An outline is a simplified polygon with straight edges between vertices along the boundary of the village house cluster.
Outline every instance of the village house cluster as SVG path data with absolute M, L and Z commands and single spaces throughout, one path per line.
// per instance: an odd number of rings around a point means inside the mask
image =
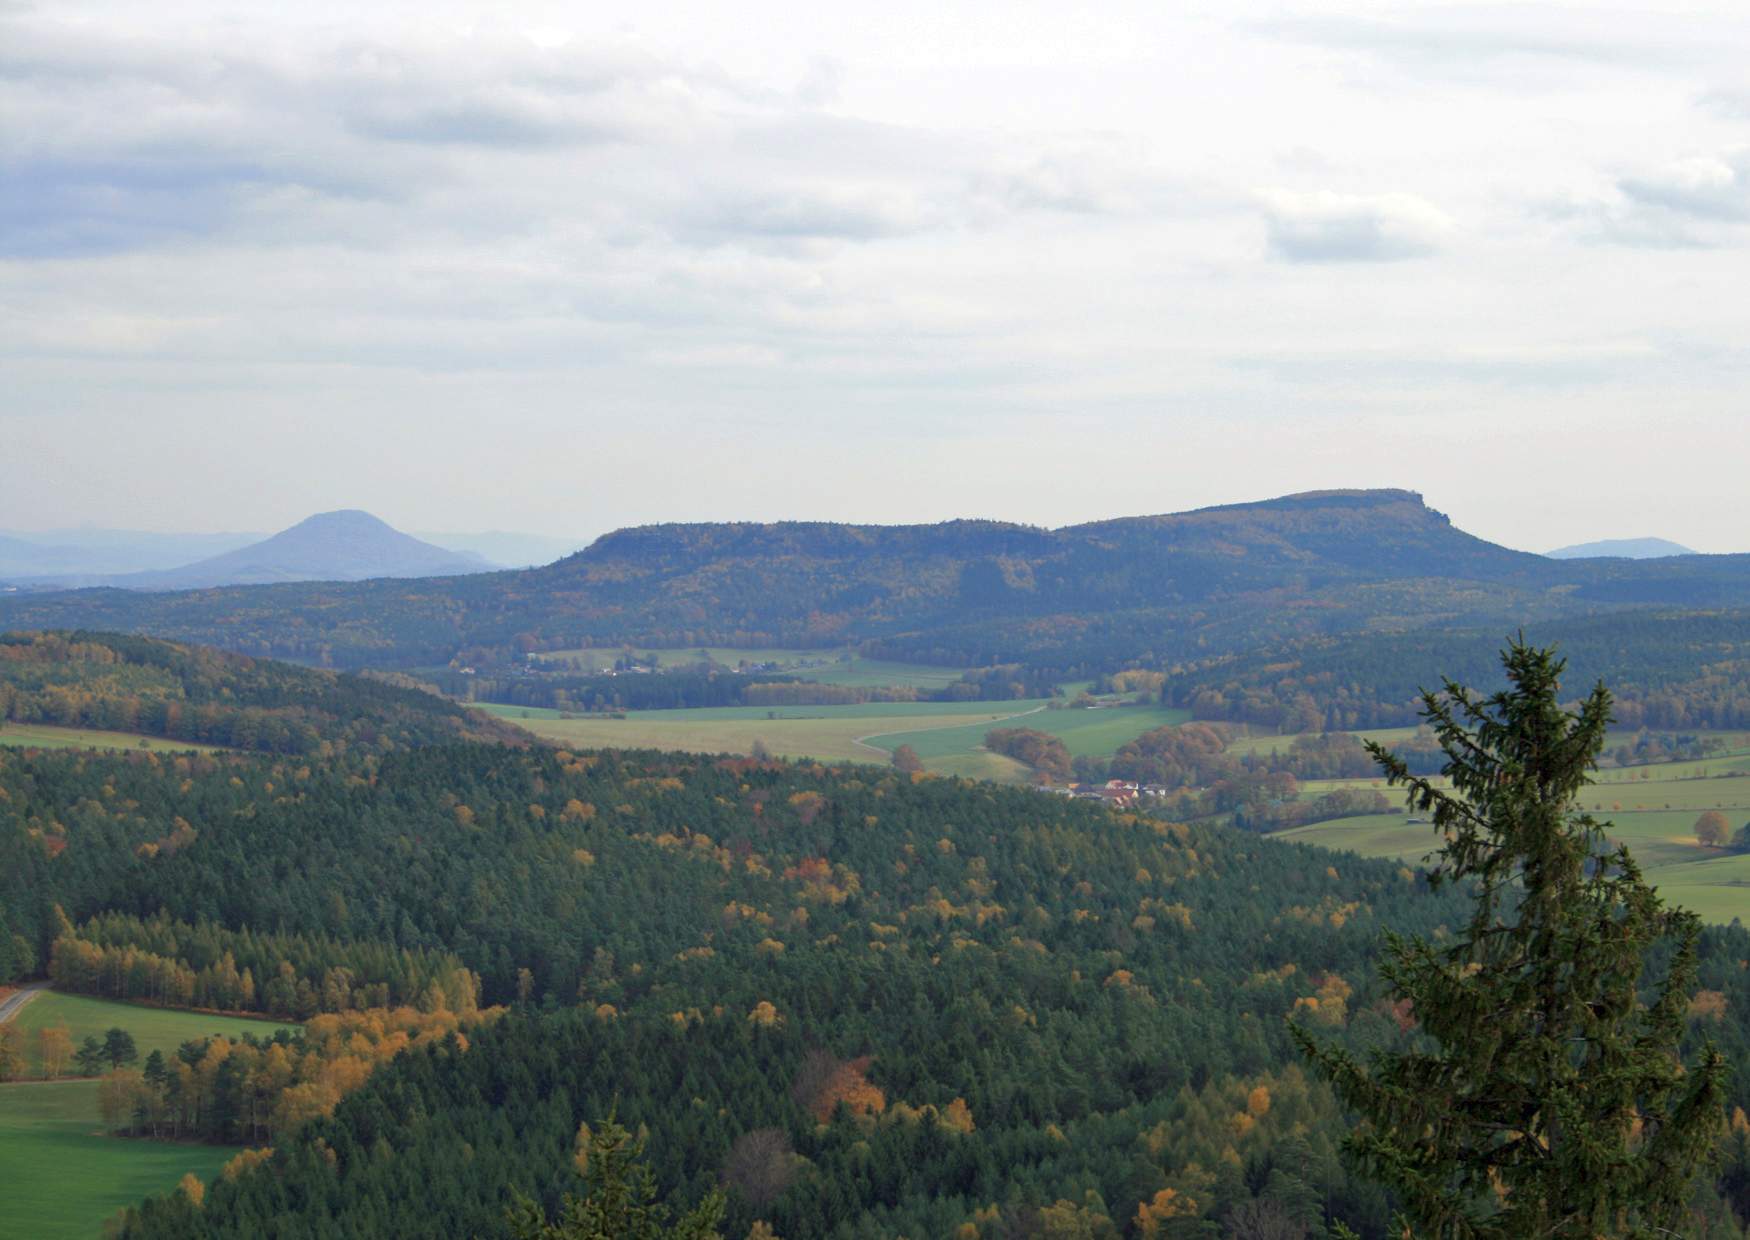
M 1169 789 L 1162 785 L 1146 784 L 1111 778 L 1103 783 L 1076 783 L 1065 785 L 1041 784 L 1035 786 L 1038 791 L 1060 796 L 1099 801 L 1114 807 L 1124 808 L 1138 803 L 1144 799 L 1154 799 L 1168 796 Z

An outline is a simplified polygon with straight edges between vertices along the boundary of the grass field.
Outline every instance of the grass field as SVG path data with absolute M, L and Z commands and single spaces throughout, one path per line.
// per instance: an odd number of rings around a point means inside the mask
M 173 1189 L 183 1175 L 191 1172 L 209 1183 L 236 1152 L 234 1148 L 114 1138 L 101 1133 L 95 1081 L 0 1085 L 0 1222 L 0 1236 L 36 1240 L 90 1240 L 100 1234 L 104 1220 L 120 1208 Z
M 1166 725 L 1184 723 L 1189 717 L 1189 711 L 1158 706 L 1125 705 L 1090 709 L 1037 710 L 1002 726 L 1027 727 L 1062 738 L 1071 756 L 1110 756 L 1120 747 L 1145 732 Z M 981 746 L 988 726 L 971 725 L 919 733 L 904 733 L 882 736 L 870 742 L 889 750 L 908 743 L 926 760 L 973 753 Z
M 752 664 L 775 664 L 774 674 L 794 675 L 823 683 L 859 687 L 908 686 L 931 689 L 944 687 L 960 679 L 961 669 L 849 657 L 843 649 L 751 648 L 705 647 L 704 652 L 715 662 L 734 668 L 745 662 Z M 623 648 L 593 648 L 582 650 L 558 651 L 537 656 L 537 662 L 577 663 L 589 671 L 609 670 L 625 652 Z M 701 647 L 654 650 L 636 646 L 632 657 L 646 666 L 669 668 L 698 663 Z
M 234 1039 L 247 1032 L 259 1037 L 270 1036 L 277 1028 L 294 1027 L 279 1022 L 156 1008 L 52 991 L 43 993 L 23 1008 L 14 1021 L 25 1034 L 26 1050 L 31 1072 L 40 1072 L 35 1033 L 40 1029 L 63 1024 L 69 1029 L 75 1050 L 87 1034 L 101 1036 L 111 1027 L 121 1027 L 133 1035 L 142 1060 L 156 1049 L 169 1057 L 183 1041 L 218 1033 Z M 0 1236 L 4 1235 L 4 1221 L 0 1218 Z
M 493 712 L 550 740 L 581 748 L 648 748 L 710 753 L 749 753 L 759 741 L 774 755 L 828 761 L 885 761 L 878 742 L 861 743 L 861 738 L 893 732 L 921 735 L 934 728 L 970 724 L 982 730 L 1030 705 L 1007 703 L 881 703 L 842 707 L 729 708 L 634 712 L 623 718 L 581 716 L 566 721 L 548 710 L 526 718 L 520 708 L 499 708 Z
M 1750 777 L 1743 756 L 1697 762 L 1599 771 L 1597 784 L 1581 795 L 1581 804 L 1612 824 L 1611 837 L 1627 844 L 1653 883 L 1670 899 L 1712 921 L 1728 922 L 1737 916 L 1750 920 L 1750 856 L 1701 847 L 1694 835 L 1694 822 L 1703 811 L 1719 809 L 1735 829 L 1750 821 Z M 1276 838 L 1301 841 L 1372 857 L 1394 857 L 1416 864 L 1437 845 L 1431 826 L 1395 814 L 1339 819 L 1278 833 Z M 1374 781 L 1309 781 L 1301 786 L 1307 795 L 1342 786 L 1372 786 Z
M 911 744 L 932 772 L 1021 783 L 1032 777 L 1024 765 L 982 750 L 984 735 L 996 726 L 1032 727 L 1061 736 L 1072 755 L 1108 755 L 1146 730 L 1188 719 L 1187 711 L 1152 705 L 1050 710 L 1043 699 L 1008 702 L 869 703 L 851 706 L 727 707 L 635 712 L 622 719 L 594 716 L 563 718 L 553 710 L 481 704 L 479 708 L 525 727 L 543 737 L 578 747 L 652 748 L 704 752 L 748 753 L 759 740 L 774 754 L 785 757 L 880 762 L 901 744 Z
M 76 729 L 49 725 L 0 722 L 0 745 L 54 749 L 153 750 L 160 752 L 221 752 L 214 746 L 91 729 Z

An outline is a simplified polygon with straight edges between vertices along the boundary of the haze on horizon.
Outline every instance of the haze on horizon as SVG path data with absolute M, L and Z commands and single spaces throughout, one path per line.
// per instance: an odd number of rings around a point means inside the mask
M 1411 487 L 1469 532 L 1526 550 L 1651 533 L 1706 551 L 1739 550 L 1750 268 L 1750 16 L 1737 6 L 1298 4 L 1105 5 L 1091 15 L 1025 2 L 971 16 L 908 0 L 868 9 L 759 3 L 706 14 L 667 0 L 628 5 L 402 3 L 356 6 L 0 0 L 0 529 L 276 530 L 320 510 L 362 506 L 403 529 L 508 529 L 583 536 L 646 521 L 824 519 L 913 523 L 969 515 L 1054 525 L 1338 487 Z

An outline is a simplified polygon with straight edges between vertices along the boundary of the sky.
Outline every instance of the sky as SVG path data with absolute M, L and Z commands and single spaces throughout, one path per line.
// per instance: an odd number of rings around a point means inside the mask
M 277 529 L 321 509 L 365 507 L 404 529 L 517 529 L 577 537 L 652 521 L 818 519 L 908 523 L 972 515 L 1054 525 L 1338 487 L 1406 486 L 1475 534 L 1531 550 L 1596 538 L 1660 535 L 1706 551 L 1750 550 L 1743 497 L 1750 442 L 1750 14 L 1741 3 L 1563 4 L 960 3 L 401 3 L 0 0 L 0 528 Z

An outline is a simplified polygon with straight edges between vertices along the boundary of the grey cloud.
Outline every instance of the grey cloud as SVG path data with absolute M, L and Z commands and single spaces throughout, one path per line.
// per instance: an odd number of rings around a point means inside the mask
M 1750 149 L 1714 155 L 1686 157 L 1658 167 L 1615 177 L 1608 194 L 1585 201 L 1560 202 L 1545 208 L 1548 215 L 1571 226 L 1589 240 L 1636 248 L 1677 250 L 1718 248 L 1741 240 L 1743 224 L 1750 223 Z
M 1352 195 L 1329 192 L 1301 193 L 1274 191 L 1263 196 L 1269 254 L 1284 261 L 1301 263 L 1388 262 L 1429 256 L 1437 252 L 1454 229 L 1451 220 L 1426 200 L 1407 194 Z
M 1617 188 L 1629 202 L 1639 207 L 1712 221 L 1738 222 L 1750 218 L 1750 153 L 1740 152 L 1722 157 L 1699 157 L 1678 161 L 1654 173 L 1621 178 Z

